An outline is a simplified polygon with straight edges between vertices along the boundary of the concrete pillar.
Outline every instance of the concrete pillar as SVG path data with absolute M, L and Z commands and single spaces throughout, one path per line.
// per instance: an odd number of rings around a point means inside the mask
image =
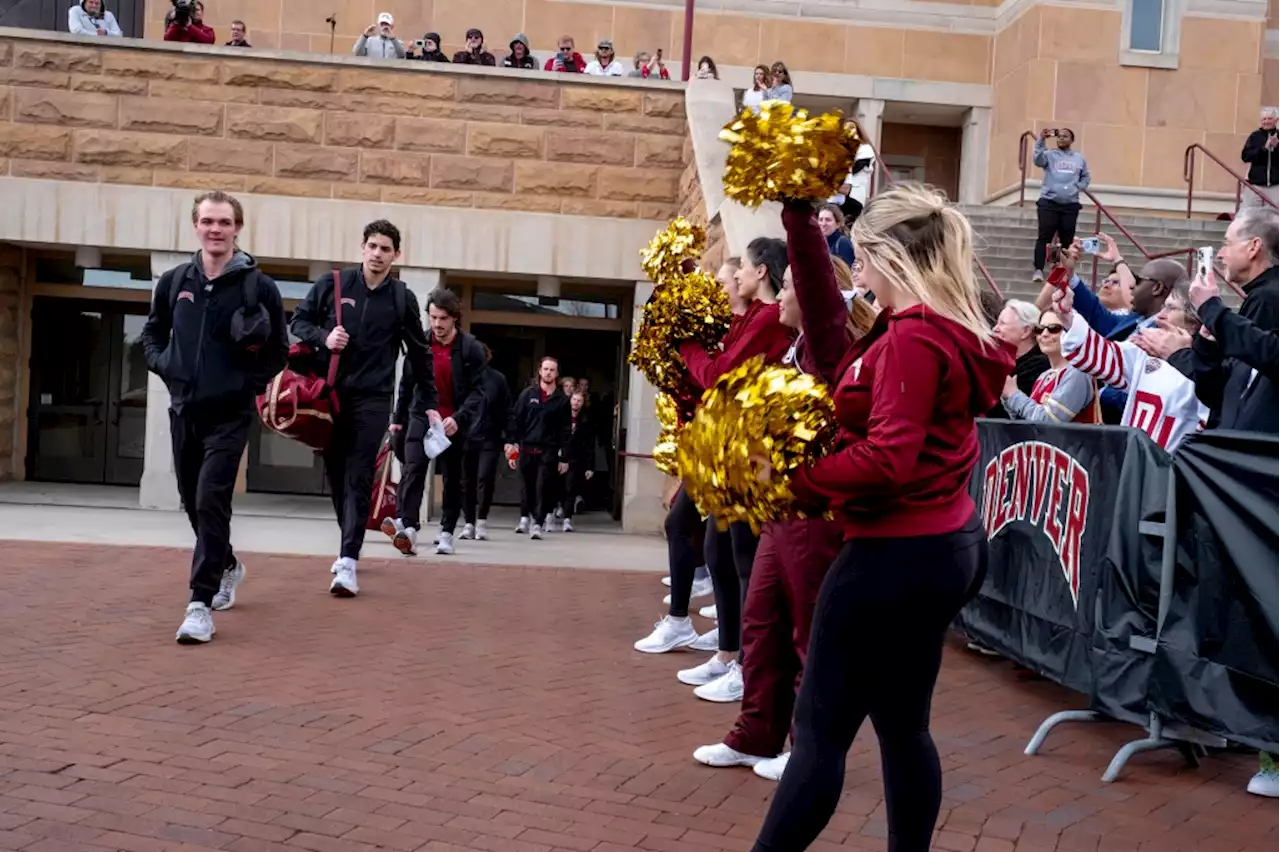
M 966 113 L 962 134 L 958 202 L 968 204 L 981 204 L 986 195 L 989 150 L 991 130 L 991 109 L 987 107 L 972 107 Z
M 863 133 L 872 146 L 879 150 L 885 103 L 883 99 L 862 98 L 857 101 L 854 117 Z
M 144 458 L 144 467 L 139 489 L 139 505 L 146 509 L 179 510 L 180 504 L 173 462 L 168 413 L 170 397 L 163 380 L 154 374 L 149 374 L 148 379 Z M 152 280 L 156 282 L 163 273 L 191 259 L 189 254 L 170 252 L 152 252 L 151 257 Z
M 624 490 L 622 512 L 623 530 L 630 533 L 655 533 L 661 531 L 666 513 L 661 504 L 665 477 L 657 469 L 651 459 L 626 457 L 624 467 Z M 655 414 L 656 389 L 646 381 L 639 371 L 632 368 L 629 372 L 629 390 L 624 412 L 620 412 L 627 425 L 626 452 L 651 454 L 660 429 Z M 640 281 L 635 285 L 632 335 L 638 329 L 643 313 L 644 305 L 652 293 L 653 285 L 648 281 Z

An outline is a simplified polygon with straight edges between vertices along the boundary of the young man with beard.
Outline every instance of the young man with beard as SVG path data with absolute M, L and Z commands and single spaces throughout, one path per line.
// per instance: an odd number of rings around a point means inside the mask
M 416 378 L 423 412 L 429 423 L 439 422 L 431 350 L 422 326 L 417 299 L 404 283 L 390 275 L 391 266 L 400 257 L 401 234 L 392 223 L 380 219 L 367 225 L 362 238 L 362 266 L 341 272 L 339 285 L 343 316 L 342 324 L 336 323 L 334 277 L 328 274 L 317 281 L 294 314 L 291 331 L 327 364 L 331 353 L 340 353 L 336 388 L 339 406 L 329 447 L 324 452 L 325 467 L 335 512 L 342 534 L 341 553 L 332 566 L 331 594 L 344 598 L 358 595 L 357 568 L 369 514 L 376 456 L 390 423 L 397 358 L 403 349 Z
M 162 275 L 155 289 L 151 310 L 141 336 L 149 370 L 164 379 L 170 394 L 171 436 L 178 490 L 196 538 L 190 582 L 191 600 L 176 638 L 180 644 L 208 643 L 215 633 L 211 611 L 230 609 L 246 571 L 231 550 L 230 531 L 232 495 L 254 413 L 254 398 L 285 365 L 289 346 L 282 302 L 276 283 L 257 269 L 255 259 L 238 249 L 235 241 L 244 224 L 243 208 L 235 198 L 218 190 L 197 197 L 191 217 L 201 247 L 190 262 Z
M 511 468 L 519 470 L 522 482 L 520 519 L 516 532 L 520 534 L 529 533 L 531 540 L 541 540 L 544 531 L 542 523 L 551 508 L 555 475 L 567 473 L 568 465 L 565 456 L 569 442 L 571 423 L 569 400 L 559 385 L 559 361 L 549 356 L 541 360 L 536 382 L 522 392 L 510 412 L 505 451 Z
M 428 316 L 431 332 L 433 378 L 443 430 L 452 443 L 435 459 L 444 479 L 443 510 L 440 535 L 436 543 L 436 554 L 446 555 L 454 553 L 454 532 L 462 506 L 462 473 L 465 440 L 481 415 L 482 401 L 482 381 L 486 365 L 483 349 L 473 336 L 460 330 L 461 304 L 457 294 L 441 286 L 428 297 Z M 427 429 L 426 400 L 417 384 L 412 365 L 408 363 L 404 368 L 392 431 L 406 430 L 403 468 L 397 503 L 401 517 L 382 521 L 382 531 L 391 537 L 395 548 L 405 555 L 414 555 L 429 462 L 423 445 Z M 473 530 L 464 530 L 463 538 L 473 538 Z

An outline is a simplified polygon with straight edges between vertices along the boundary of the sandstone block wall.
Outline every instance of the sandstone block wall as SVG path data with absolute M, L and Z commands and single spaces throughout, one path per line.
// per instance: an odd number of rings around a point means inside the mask
M 515 75 L 409 63 L 379 68 L 358 60 L 306 61 L 125 42 L 99 48 L 41 39 L 0 39 L 0 175 L 358 200 L 664 220 L 676 214 L 685 130 L 683 90 L 668 84 L 624 81 L 532 80 Z

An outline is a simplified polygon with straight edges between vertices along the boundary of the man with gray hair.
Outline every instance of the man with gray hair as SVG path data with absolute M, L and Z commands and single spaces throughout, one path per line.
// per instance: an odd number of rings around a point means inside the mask
M 1280 200 L 1280 159 L 1280 139 L 1277 128 L 1277 108 L 1267 107 L 1261 110 L 1260 127 L 1249 135 L 1242 150 L 1242 160 L 1249 165 L 1247 180 L 1274 203 Z M 1243 188 L 1241 210 L 1268 207 L 1256 193 Z

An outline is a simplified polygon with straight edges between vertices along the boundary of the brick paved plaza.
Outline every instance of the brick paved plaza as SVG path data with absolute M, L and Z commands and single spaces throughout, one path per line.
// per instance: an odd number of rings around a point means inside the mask
M 696 656 L 645 657 L 629 647 L 662 612 L 658 574 L 368 560 L 355 602 L 329 598 L 327 560 L 281 556 L 248 558 L 249 578 L 235 611 L 217 615 L 218 638 L 208 647 L 180 647 L 172 641 L 184 607 L 188 553 L 173 550 L 2 542 L 0 550 L 0 848 L 30 852 L 199 852 L 368 852 L 372 850 L 535 852 L 735 852 L 749 850 L 773 786 L 745 770 L 714 770 L 694 764 L 689 753 L 724 734 L 736 708 L 699 702 L 673 676 Z M 1243 793 L 1257 760 L 1245 755 L 1214 755 L 1198 770 L 1187 770 L 1174 752 L 1139 756 L 1115 785 L 1097 780 L 1116 748 L 1138 732 L 1121 724 L 1065 727 L 1050 738 L 1046 756 L 1025 758 L 1021 750 L 1040 719 L 1079 700 L 1044 682 L 1020 681 L 1008 663 L 967 653 L 949 649 L 934 707 L 934 732 L 944 761 L 946 792 L 935 849 L 984 852 L 1230 852 L 1277 849 L 1277 803 Z M 884 849 L 878 756 L 869 727 L 855 743 L 842 808 L 814 850 Z

